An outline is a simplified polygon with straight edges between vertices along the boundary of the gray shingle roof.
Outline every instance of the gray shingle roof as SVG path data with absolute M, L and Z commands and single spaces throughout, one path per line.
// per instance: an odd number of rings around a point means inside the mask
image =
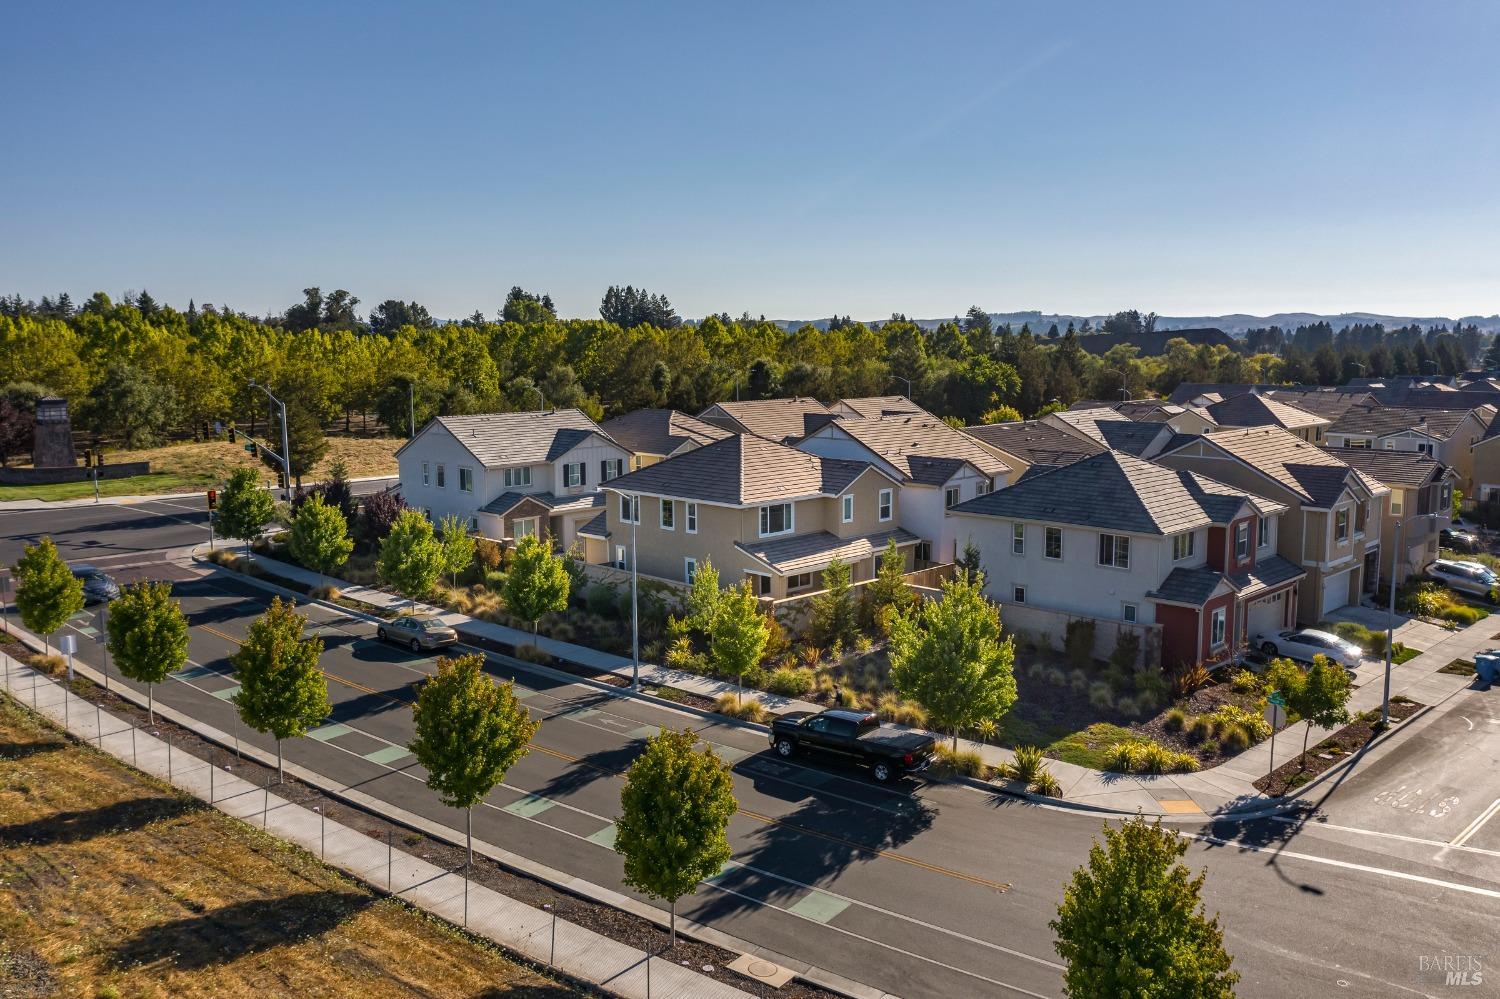
M 667 456 L 686 444 L 702 445 L 731 436 L 729 431 L 705 422 L 687 414 L 671 409 L 641 409 L 616 417 L 601 424 L 601 428 L 620 445 L 633 453 L 643 453 Z
M 1252 468 L 1270 477 L 1314 507 L 1326 508 L 1335 503 L 1348 484 L 1356 483 L 1372 493 L 1382 494 L 1387 490 L 1377 482 L 1322 449 L 1278 427 L 1255 427 L 1251 428 L 1223 428 L 1198 437 L 1184 437 L 1180 443 L 1189 445 L 1199 440 L 1207 441 Z M 1172 450 L 1179 446 L 1179 439 L 1174 438 Z
M 1415 452 L 1360 448 L 1339 448 L 1325 447 L 1325 451 L 1377 481 L 1389 485 L 1422 486 L 1442 475 L 1445 466 L 1428 456 Z
M 602 512 L 577 529 L 578 534 L 604 539 L 610 538 L 610 534 L 607 528 L 607 515 Z
M 714 422 L 711 411 L 718 410 L 750 434 L 778 443 L 799 439 L 807 433 L 805 416 L 810 415 L 830 416 L 832 411 L 815 399 L 806 397 L 777 399 L 721 402 L 699 414 L 699 418 Z
M 548 411 L 497 413 L 438 417 L 432 422 L 445 428 L 485 466 L 490 468 L 552 461 L 574 447 L 592 433 L 611 439 L 588 416 L 575 409 Z M 423 431 L 399 449 L 398 454 L 422 438 L 427 430 L 424 426 Z
M 1138 456 L 1143 454 L 1165 429 L 1163 424 L 1133 421 L 1105 406 L 1094 409 L 1064 411 L 1052 414 L 1051 418 L 1064 422 L 1089 438 L 1106 447 Z
M 481 508 L 481 512 L 502 516 L 526 500 L 533 500 L 554 513 L 564 513 L 602 507 L 605 501 L 602 493 L 596 491 L 574 495 L 559 497 L 550 492 L 527 493 L 508 491 L 499 495 Z
M 1299 430 L 1309 427 L 1326 426 L 1331 422 L 1325 418 L 1291 404 L 1251 392 L 1234 396 L 1206 408 L 1215 422 L 1222 426 L 1281 426 L 1289 430 Z
M 877 419 L 838 419 L 836 426 L 895 468 L 907 479 L 923 484 L 942 485 L 966 462 L 989 478 L 1011 470 L 1003 461 L 979 445 L 972 437 L 925 413 L 918 415 L 889 416 Z
M 879 553 L 892 538 L 901 546 L 915 544 L 921 540 L 903 528 L 875 534 L 851 538 L 841 538 L 827 531 L 821 531 L 782 539 L 752 542 L 736 542 L 736 547 L 783 574 L 803 572 L 822 568 L 835 557 L 847 562 L 867 559 Z
M 1004 451 L 1028 463 L 1035 470 L 1046 470 L 1067 465 L 1104 449 L 1102 445 L 1090 440 L 1086 441 L 1039 420 L 1031 420 L 966 427 L 963 432 L 984 443 Z
M 1243 598 L 1274 589 L 1306 575 L 1306 571 L 1279 555 L 1273 554 L 1257 561 L 1253 569 L 1239 573 L 1227 574 L 1206 566 L 1173 569 L 1157 588 L 1147 593 L 1149 598 L 1166 602 L 1201 606 L 1211 598 L 1221 583 L 1226 583 Z
M 1337 421 L 1351 406 L 1374 403 L 1374 397 L 1364 390 L 1346 391 L 1306 386 L 1289 386 L 1266 391 L 1265 396 L 1294 405 L 1301 409 L 1314 413 L 1331 421 Z
M 750 505 L 807 496 L 839 494 L 861 474 L 873 467 L 869 462 L 824 458 L 747 434 L 737 434 L 627 474 L 603 484 L 606 489 L 732 505 Z
M 1306 575 L 1306 571 L 1280 555 L 1273 554 L 1256 560 L 1256 566 L 1249 571 L 1230 575 L 1229 581 L 1242 597 L 1248 597 L 1279 586 Z
M 1284 505 L 1192 472 L 1169 468 L 1121 452 L 1107 451 L 954 506 L 953 512 L 1072 525 L 1140 534 L 1167 535 L 1212 524 L 1227 525 L 1247 502 L 1260 515 L 1284 511 Z
M 1398 407 L 1374 404 L 1350 407 L 1329 429 L 1328 433 L 1382 436 L 1414 429 L 1440 440 L 1448 439 L 1470 414 L 1468 409 L 1454 410 Z

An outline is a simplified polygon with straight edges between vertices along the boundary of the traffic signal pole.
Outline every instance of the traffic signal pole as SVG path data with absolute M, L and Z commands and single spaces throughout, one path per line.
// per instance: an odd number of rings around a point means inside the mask
M 283 500 L 290 500 L 291 473 L 289 455 L 287 411 L 285 403 L 274 396 L 266 386 L 260 384 L 252 378 L 249 382 L 250 387 L 257 388 L 264 392 L 270 401 L 280 408 L 281 426 L 281 451 L 279 455 L 267 448 L 265 449 L 282 464 L 284 476 L 283 483 Z

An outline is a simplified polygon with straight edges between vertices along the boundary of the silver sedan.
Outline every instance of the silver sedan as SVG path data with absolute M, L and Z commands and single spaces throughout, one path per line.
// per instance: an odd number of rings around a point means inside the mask
M 444 624 L 437 617 L 406 615 L 378 627 L 376 636 L 383 641 L 388 640 L 407 645 L 414 653 L 456 643 L 459 637 L 454 629 Z

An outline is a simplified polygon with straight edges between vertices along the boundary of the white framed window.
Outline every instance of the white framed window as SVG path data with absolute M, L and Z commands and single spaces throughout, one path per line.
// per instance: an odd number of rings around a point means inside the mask
M 792 532 L 794 528 L 793 503 L 780 503 L 759 507 L 759 536 L 764 537 L 773 536 Z
M 638 523 L 639 504 L 638 499 L 627 494 L 620 494 L 619 519 L 623 524 Z
M 891 520 L 893 513 L 893 490 L 889 489 L 882 489 L 879 493 L 878 498 L 879 502 L 878 519 L 883 522 Z
M 623 459 L 616 458 L 614 459 L 602 459 L 600 463 L 600 482 L 609 481 L 623 474 Z
M 846 494 L 840 498 L 841 512 L 841 522 L 846 524 L 852 522 L 854 518 L 854 496 L 851 494 Z
M 1362 535 L 1365 533 L 1367 520 L 1367 506 L 1365 502 L 1359 502 L 1355 508 L 1355 517 L 1354 530 L 1356 535 Z
M 1025 547 L 1025 525 L 1020 523 L 1013 524 L 1012 533 L 1011 547 L 1013 555 L 1024 555 Z
M 1122 620 L 1128 623 L 1134 623 L 1138 621 L 1138 605 L 1134 603 L 1126 602 L 1122 604 Z
M 428 462 L 422 462 L 421 467 L 422 487 L 430 487 L 430 466 Z
M 675 502 L 668 499 L 661 499 L 660 503 L 659 524 L 661 529 L 665 531 L 671 531 L 675 530 Z
M 1195 533 L 1189 532 L 1172 536 L 1172 561 L 1178 561 L 1192 557 L 1195 551 Z
M 1449 482 L 1443 482 L 1440 490 L 1439 509 L 1439 514 L 1444 514 L 1451 513 L 1452 501 L 1452 484 Z
M 1349 508 L 1341 508 L 1335 511 L 1334 529 L 1335 539 L 1339 544 L 1345 544 L 1349 538 Z
M 436 487 L 441 489 L 445 487 L 445 465 L 441 463 L 436 465 Z
M 992 484 L 990 480 L 986 479 L 982 479 L 977 482 L 975 488 L 975 495 L 980 496 L 985 495 L 992 491 Z
M 1216 649 L 1224 646 L 1226 637 L 1226 611 L 1223 607 L 1212 610 L 1210 624 L 1210 643 L 1212 648 Z
M 1261 517 L 1258 519 L 1257 532 L 1257 543 L 1259 548 L 1267 548 L 1270 544 L 1270 521 L 1269 517 Z
M 696 534 L 698 527 L 698 510 L 696 502 L 685 502 L 685 529 L 687 534 Z
M 814 584 L 814 578 L 812 572 L 805 572 L 792 575 L 787 577 L 787 586 L 788 592 L 798 590 L 811 588 Z
M 1354 449 L 1368 449 L 1370 445 L 1369 439 L 1359 438 L 1351 438 L 1346 441 L 1345 446 Z
M 1403 512 L 1403 495 L 1402 491 L 1393 489 L 1390 494 L 1390 499 L 1389 503 L 1390 509 L 1390 513 L 1394 516 L 1400 516 Z
M 1044 558 L 1051 560 L 1062 560 L 1062 533 L 1060 527 L 1046 526 L 1044 530 Z
M 1013 585 L 1013 602 L 1019 604 L 1024 604 L 1026 601 L 1026 590 L 1024 586 L 1020 585 Z
M 1130 551 L 1130 540 L 1128 536 L 1108 534 L 1100 534 L 1099 540 L 1098 565 L 1125 569 L 1129 569 Z
M 697 569 L 697 560 L 693 557 L 684 557 L 684 579 L 686 583 L 692 584 L 695 578 Z
M 466 466 L 460 466 L 458 469 L 458 489 L 462 492 L 473 492 L 473 469 Z
M 1249 557 L 1250 549 L 1249 522 L 1243 521 L 1235 525 L 1235 556 L 1238 561 L 1242 561 Z
M 1395 450 L 1395 444 L 1394 440 L 1386 440 L 1383 447 L 1387 450 Z
M 507 488 L 530 486 L 532 482 L 531 467 L 527 466 L 504 469 L 504 484 Z
M 538 517 L 520 518 L 513 521 L 513 536 L 518 540 L 522 538 L 538 536 Z
M 615 545 L 615 557 L 614 564 L 616 569 L 624 569 L 628 568 L 627 555 L 627 548 L 623 545 Z
M 471 517 L 469 523 L 469 530 L 472 532 L 477 532 L 478 528 L 477 517 Z
M 945 508 L 950 508 L 956 506 L 960 500 L 960 490 L 958 486 L 952 486 L 945 489 Z
M 568 488 L 578 487 L 585 484 L 585 463 L 580 461 L 575 463 L 565 463 L 563 467 L 564 479 L 564 485 Z

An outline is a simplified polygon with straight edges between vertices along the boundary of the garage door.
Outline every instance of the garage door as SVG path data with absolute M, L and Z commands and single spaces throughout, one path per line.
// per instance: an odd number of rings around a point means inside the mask
M 1353 570 L 1348 569 L 1326 578 L 1323 585 L 1322 617 L 1330 612 L 1346 606 L 1349 602 L 1349 594 L 1350 576 Z
M 1274 634 L 1283 628 L 1283 615 L 1287 597 L 1284 592 L 1252 602 L 1248 607 L 1247 616 L 1248 635 L 1252 640 L 1258 636 Z

